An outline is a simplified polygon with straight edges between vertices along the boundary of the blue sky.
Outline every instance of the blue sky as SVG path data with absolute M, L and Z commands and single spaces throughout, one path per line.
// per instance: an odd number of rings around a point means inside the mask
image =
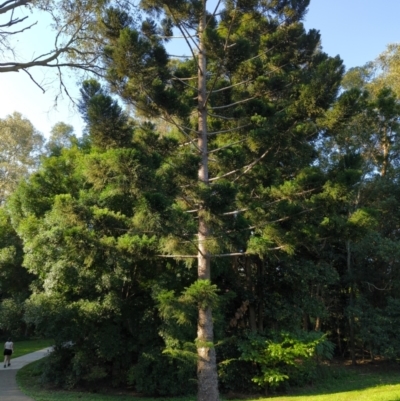
M 315 28 L 321 32 L 323 50 L 332 56 L 340 55 L 347 68 L 362 65 L 375 58 L 385 50 L 387 44 L 400 42 L 400 28 L 398 28 L 398 21 L 400 14 L 400 1 L 396 0 L 342 0 L 311 0 L 309 11 L 304 22 L 307 29 Z M 51 128 L 57 121 L 63 121 L 74 126 L 78 135 L 82 129 L 82 122 L 78 114 L 68 99 L 59 100 L 57 109 L 54 104 L 54 100 L 57 93 L 57 77 L 54 70 L 30 70 L 37 81 L 41 83 L 47 84 L 48 89 L 45 94 L 33 83 L 25 73 L 6 73 L 0 74 L 0 119 L 14 111 L 18 111 L 28 118 L 39 131 L 48 136 Z M 22 35 L 18 36 L 20 53 L 27 58 L 51 47 L 52 39 L 49 23 L 40 16 L 32 15 L 29 20 L 39 20 L 38 26 Z M 64 71 L 70 85 L 69 89 L 73 97 L 77 97 L 79 93 L 76 84 L 79 79 L 69 72 Z

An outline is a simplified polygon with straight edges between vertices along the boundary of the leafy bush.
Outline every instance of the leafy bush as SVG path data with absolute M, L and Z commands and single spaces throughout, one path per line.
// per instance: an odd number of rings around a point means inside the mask
M 74 355 L 72 351 L 69 347 L 56 347 L 46 360 L 42 365 L 42 370 L 41 381 L 46 384 L 52 383 L 51 384 L 57 387 L 68 387 L 72 388 L 76 382 L 72 378 L 68 371 L 67 367 L 70 366 L 73 355 Z
M 388 297 L 386 306 L 383 308 L 375 308 L 364 298 L 359 299 L 354 311 L 359 317 L 360 327 L 359 334 L 360 338 L 364 345 L 370 352 L 371 356 L 380 355 L 392 360 L 395 360 L 400 357 L 400 339 L 398 335 L 398 329 L 400 322 L 400 300 Z
M 325 336 L 320 333 L 314 332 L 307 333 L 303 332 L 294 334 L 285 332 L 273 332 L 268 336 L 264 336 L 257 334 L 250 334 L 238 344 L 241 355 L 239 360 L 252 363 L 257 366 L 257 373 L 250 379 L 261 388 L 266 390 L 270 388 L 276 388 L 285 381 L 291 380 L 294 384 L 302 385 L 310 381 L 315 377 L 317 362 L 317 358 L 331 358 L 334 350 L 334 345 L 326 340 Z
M 258 368 L 256 364 L 240 359 L 241 354 L 238 343 L 244 340 L 240 338 L 233 336 L 217 345 L 218 369 L 218 373 L 220 389 L 221 393 L 226 393 L 230 392 L 237 393 L 258 393 L 259 387 L 251 380 L 258 372 Z
M 161 351 L 151 350 L 152 351 L 142 353 L 139 358 L 138 363 L 129 370 L 128 377 L 128 383 L 135 386 L 136 390 L 149 395 L 160 396 L 174 396 L 195 393 L 197 384 L 196 379 L 196 365 L 189 361 L 183 360 L 173 359 L 163 355 Z
M 11 335 L 15 337 L 20 337 L 25 334 L 27 330 L 27 326 L 23 320 L 24 310 L 24 302 L 22 302 L 17 299 L 12 298 L 8 298 L 3 300 L 0 304 L 0 328 L 7 336 Z

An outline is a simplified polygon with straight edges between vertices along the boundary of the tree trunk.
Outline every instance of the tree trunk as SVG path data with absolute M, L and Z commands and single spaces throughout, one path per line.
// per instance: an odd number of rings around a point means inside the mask
M 382 158 L 383 158 L 381 170 L 381 177 L 385 177 L 387 173 L 389 164 L 389 145 L 386 140 L 382 145 L 383 151 Z
M 219 401 L 218 386 L 218 380 L 216 364 L 216 355 L 214 346 L 212 310 L 209 307 L 205 309 L 199 308 L 198 315 L 197 347 L 198 359 L 197 367 L 198 387 L 198 401 Z M 198 173 L 199 182 L 205 185 L 209 186 L 208 165 L 207 132 L 206 79 L 206 56 L 204 42 L 204 31 L 206 24 L 206 0 L 203 0 L 203 10 L 199 25 L 198 83 L 198 146 L 201 152 L 201 162 Z M 209 235 L 209 228 L 205 213 L 205 205 L 200 203 L 198 217 L 199 217 L 198 230 L 198 276 L 199 280 L 210 280 L 210 260 L 207 248 L 207 242 Z
M 351 245 L 350 240 L 346 240 L 347 262 L 347 268 L 349 276 L 350 281 L 349 292 L 349 304 L 350 308 L 349 317 L 350 345 L 350 351 L 352 363 L 354 365 L 356 365 L 355 350 L 355 346 L 354 325 L 355 323 L 352 309 L 354 304 L 353 293 L 353 282 L 351 264 Z
M 337 333 L 337 341 L 339 352 L 339 353 L 343 358 L 343 351 L 341 339 L 341 332 L 340 327 L 338 322 L 338 326 L 336 331 Z
M 321 320 L 319 316 L 316 317 L 316 318 L 314 330 L 316 331 L 320 331 L 321 329 Z
M 254 300 L 254 289 L 255 291 L 252 276 L 251 261 L 250 257 L 245 257 L 245 263 L 244 261 L 247 286 L 247 291 L 252 293 L 252 297 Z M 252 332 L 257 332 L 257 323 L 256 312 L 254 304 L 254 301 L 250 301 L 248 309 L 249 309 L 249 325 Z
M 381 177 L 385 177 L 387 174 L 389 166 L 389 158 L 390 144 L 390 140 L 388 136 L 388 130 L 386 126 L 384 126 L 382 130 L 382 135 L 383 137 L 381 145 L 382 149 L 382 164 L 380 173 Z
M 321 286 L 319 283 L 316 287 L 316 290 L 315 297 L 318 301 L 318 299 L 322 299 L 322 295 Z M 321 320 L 320 316 L 317 316 L 315 320 L 315 324 L 314 329 L 316 331 L 320 331 L 321 327 Z
M 309 331 L 309 315 L 307 313 L 303 313 L 302 320 L 302 327 L 304 331 Z
M 258 258 L 257 269 L 257 284 L 258 306 L 258 330 L 261 334 L 264 330 L 264 304 L 263 283 L 263 261 L 259 259 Z

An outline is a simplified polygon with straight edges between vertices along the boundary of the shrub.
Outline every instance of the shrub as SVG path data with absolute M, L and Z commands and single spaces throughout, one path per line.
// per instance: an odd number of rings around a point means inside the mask
M 15 337 L 20 337 L 27 333 L 27 326 L 23 320 L 24 308 L 24 303 L 16 299 L 13 298 L 3 299 L 0 305 L 0 328 L 5 334 L 14 336 Z
M 256 367 L 256 372 L 250 380 L 266 391 L 269 389 L 275 389 L 286 381 L 290 381 L 294 384 L 299 385 L 303 385 L 311 381 L 315 378 L 318 358 L 331 358 L 334 350 L 334 345 L 326 340 L 325 336 L 320 333 L 314 332 L 307 333 L 303 332 L 300 333 L 274 332 L 267 336 L 256 334 L 251 334 L 238 343 L 239 350 L 241 354 L 239 360 L 250 363 Z
M 162 354 L 161 350 L 154 349 L 147 352 L 143 352 L 140 356 L 138 362 L 129 370 L 128 377 L 128 383 L 134 386 L 136 390 L 147 395 L 160 396 L 174 396 L 192 394 L 196 392 L 196 365 L 186 360 L 173 359 Z

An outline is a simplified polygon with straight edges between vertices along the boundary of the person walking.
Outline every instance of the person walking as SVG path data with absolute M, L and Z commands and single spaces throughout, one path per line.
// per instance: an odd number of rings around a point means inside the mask
M 14 345 L 11 338 L 8 338 L 4 345 L 4 368 L 11 365 L 10 361 L 13 350 Z

